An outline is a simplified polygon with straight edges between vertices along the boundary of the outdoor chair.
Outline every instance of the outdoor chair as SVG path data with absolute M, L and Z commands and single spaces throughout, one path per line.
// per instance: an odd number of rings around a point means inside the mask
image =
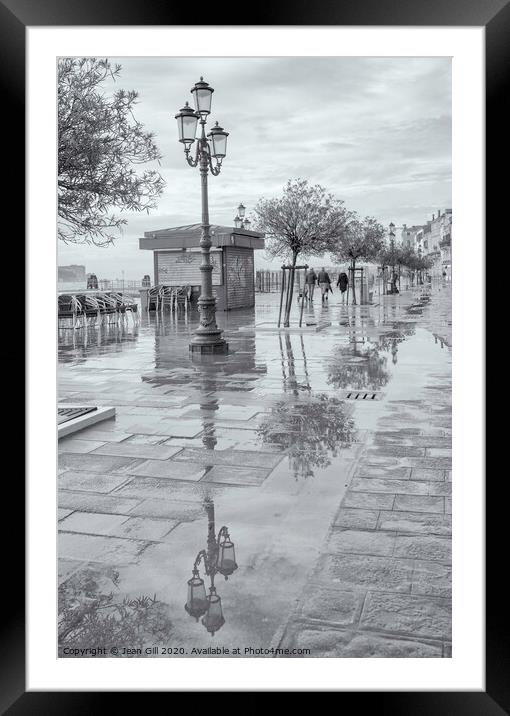
M 147 309 L 150 313 L 150 311 L 159 311 L 159 295 L 160 285 L 157 285 L 149 289 L 148 294 L 148 298 Z
M 119 315 L 118 305 L 118 301 L 115 295 L 109 292 L 106 292 L 101 295 L 101 299 L 104 305 L 103 311 L 103 315 L 108 316 L 115 316 L 115 323 L 118 319 Z
M 132 316 L 134 321 L 138 318 L 137 308 L 137 304 L 130 298 L 125 296 L 121 293 L 109 292 L 110 297 L 116 301 L 117 310 L 122 316 L 126 316 L 127 312 L 130 312 Z
M 192 288 L 191 290 L 191 286 L 184 286 L 182 287 L 178 287 L 174 289 L 174 295 L 175 307 L 183 306 L 186 314 L 190 303 Z
M 175 298 L 175 291 L 174 287 L 162 285 L 159 290 L 159 298 L 160 310 L 163 311 L 166 304 L 169 306 L 172 311 Z
M 72 329 L 77 328 L 83 313 L 83 307 L 78 297 L 71 294 L 63 294 L 58 296 L 58 319 L 72 319 Z

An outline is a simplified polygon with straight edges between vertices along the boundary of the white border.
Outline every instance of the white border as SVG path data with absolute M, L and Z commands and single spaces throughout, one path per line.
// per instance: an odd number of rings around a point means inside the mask
M 27 690 L 204 690 L 225 689 L 452 690 L 484 690 L 484 677 L 483 404 L 483 311 L 482 296 L 484 217 L 484 112 L 484 28 L 414 28 L 346 27 L 302 28 L 292 27 L 158 28 L 95 27 L 27 28 L 28 52 L 28 182 L 28 301 L 30 318 L 28 336 L 28 471 L 27 678 Z M 453 160 L 454 284 L 453 322 L 454 366 L 454 550 L 453 659 L 231 659 L 227 668 L 223 659 L 56 659 L 56 596 L 54 575 L 56 571 L 54 477 L 56 470 L 54 409 L 56 388 L 55 357 L 56 331 L 41 306 L 53 305 L 57 278 L 54 243 L 56 207 L 55 186 L 55 60 L 58 55 L 133 56 L 180 56 L 307 56 L 451 56 L 453 60 Z

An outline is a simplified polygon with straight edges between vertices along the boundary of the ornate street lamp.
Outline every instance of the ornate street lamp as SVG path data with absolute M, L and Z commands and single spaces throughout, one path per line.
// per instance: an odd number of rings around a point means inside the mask
M 199 617 L 205 614 L 208 607 L 204 581 L 200 578 L 198 569 L 193 569 L 192 578 L 188 582 L 188 598 L 185 606 L 185 610 L 198 621 Z
M 251 225 L 250 219 L 245 218 L 246 208 L 241 202 L 237 209 L 237 214 L 234 220 L 234 224 L 235 228 L 239 228 L 249 230 Z
M 216 538 L 215 531 L 214 504 L 209 498 L 205 502 L 208 519 L 208 527 L 207 550 L 201 550 L 196 556 L 192 572 L 192 576 L 188 583 L 188 597 L 184 610 L 198 621 L 202 615 L 202 623 L 212 637 L 225 623 L 222 610 L 221 599 L 217 593 L 214 582 L 215 577 L 218 573 L 224 576 L 226 580 L 238 567 L 235 558 L 235 547 L 230 538 L 228 528 L 224 526 L 220 529 Z M 199 573 L 199 566 L 202 561 L 206 575 L 210 580 L 209 593 L 206 597 L 205 585 Z
M 389 225 L 390 248 L 391 264 L 392 273 L 391 276 L 391 286 L 390 293 L 392 294 L 399 293 L 396 286 L 397 278 L 395 272 L 395 234 L 394 230 L 395 226 L 392 221 Z
M 200 244 L 202 257 L 201 270 L 201 292 L 198 301 L 198 308 L 200 315 L 200 321 L 189 347 L 192 354 L 227 353 L 228 345 L 222 336 L 222 331 L 216 324 L 216 300 L 213 294 L 212 281 L 212 267 L 210 256 L 211 241 L 208 202 L 208 171 L 215 177 L 220 173 L 222 162 L 226 155 L 226 147 L 228 134 L 217 122 L 206 137 L 205 126 L 210 113 L 213 88 L 201 77 L 191 90 L 194 99 L 195 111 L 187 103 L 175 116 L 178 125 L 179 141 L 183 143 L 186 160 L 191 167 L 199 167 L 201 179 L 202 219 L 202 228 Z M 191 145 L 196 141 L 195 157 L 190 156 Z M 196 137 L 198 121 L 201 126 L 200 137 Z

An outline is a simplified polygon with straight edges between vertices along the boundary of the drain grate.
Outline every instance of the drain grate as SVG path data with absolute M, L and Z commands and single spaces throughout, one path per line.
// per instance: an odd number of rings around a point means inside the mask
M 97 410 L 97 407 L 70 407 L 68 408 L 58 407 L 57 414 L 58 412 L 58 423 L 59 425 L 66 422 Z
M 375 392 L 371 391 L 370 392 L 360 391 L 347 391 L 343 397 L 346 400 L 362 400 L 367 402 L 375 400 L 380 400 L 383 394 L 379 392 Z

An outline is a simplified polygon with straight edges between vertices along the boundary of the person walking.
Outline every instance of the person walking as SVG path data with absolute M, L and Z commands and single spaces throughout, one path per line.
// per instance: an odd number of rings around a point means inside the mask
M 345 303 L 345 299 L 346 293 L 349 283 L 348 277 L 346 273 L 342 271 L 339 274 L 337 281 L 337 286 L 340 290 L 342 298 L 342 303 Z
M 309 301 L 313 302 L 314 291 L 317 280 L 317 275 L 312 267 L 306 272 L 305 281 L 305 286 L 307 297 Z
M 329 276 L 324 267 L 322 267 L 318 275 L 318 283 L 321 290 L 322 304 L 328 299 L 328 293 L 331 289 L 331 281 Z

